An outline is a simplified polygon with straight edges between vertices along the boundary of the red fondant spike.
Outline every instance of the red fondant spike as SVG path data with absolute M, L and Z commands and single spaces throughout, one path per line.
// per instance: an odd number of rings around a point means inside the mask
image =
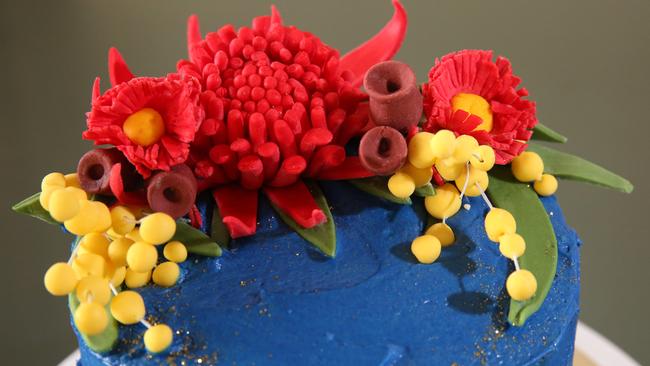
M 100 85 L 100 78 L 98 77 L 96 77 L 93 83 L 92 91 L 92 95 L 91 102 L 93 103 L 99 98 L 101 94 Z
M 295 184 L 280 188 L 266 187 L 264 191 L 269 199 L 276 207 L 289 216 L 302 227 L 308 229 L 323 223 L 327 221 L 327 217 L 317 204 L 307 186 L 301 181 L 297 181 Z
M 275 5 L 272 5 L 271 8 L 271 24 L 277 24 L 282 25 L 282 19 L 280 14 Z
M 263 166 L 262 162 L 258 156 L 254 155 L 248 155 L 240 160 L 238 164 L 238 168 L 241 173 L 241 183 L 243 187 L 248 189 L 255 190 L 260 188 L 264 180 L 263 170 Z
M 134 78 L 134 76 L 129 69 L 123 58 L 119 52 L 116 48 L 113 47 L 109 49 L 108 62 L 109 75 L 110 81 L 112 86 L 128 81 Z
M 210 149 L 209 155 L 210 159 L 216 164 L 223 165 L 228 163 L 232 161 L 235 157 L 233 152 L 231 151 L 229 146 L 224 144 L 220 144 L 215 146 Z
M 196 205 L 193 205 L 189 213 L 190 222 L 191 226 L 192 226 L 197 229 L 201 229 L 203 222 L 200 212 L 197 207 Z
M 201 41 L 202 37 L 201 37 L 199 20 L 197 15 L 193 14 L 188 18 L 187 27 L 187 39 L 188 55 L 190 59 L 194 62 L 196 62 L 195 57 L 193 50 L 197 44 Z
M 361 134 L 362 129 L 368 124 L 369 116 L 369 108 L 368 103 L 361 103 L 358 107 L 346 120 L 342 125 L 338 134 L 335 140 L 338 145 L 344 146 L 348 143 L 350 139 Z
M 240 138 L 236 140 L 229 146 L 231 150 L 236 153 L 239 158 L 249 155 L 252 149 L 250 142 L 248 140 L 241 138 Z
M 256 229 L 258 198 L 258 192 L 245 189 L 237 185 L 228 185 L 217 188 L 213 190 L 213 196 L 219 209 L 223 221 L 233 239 L 241 237 L 253 235 Z
M 264 116 L 258 112 L 250 114 L 248 124 L 249 135 L 253 146 L 256 147 L 266 142 L 267 136 L 266 134 L 267 132 L 266 122 Z
M 435 167 L 434 165 L 432 168 L 432 175 L 434 182 L 436 185 L 437 186 L 441 186 L 445 184 L 445 180 L 444 179 L 439 173 Z
M 134 205 L 146 205 L 147 201 L 145 197 L 144 192 L 124 192 L 124 186 L 121 171 L 122 164 L 117 162 L 111 169 L 109 181 L 109 184 L 111 191 L 118 201 L 123 204 Z
M 352 156 L 346 158 L 341 164 L 335 167 L 321 170 L 316 176 L 315 178 L 321 180 L 344 180 L 364 178 L 374 176 L 374 174 L 367 170 L 361 163 L 357 156 Z
M 286 121 L 278 119 L 274 122 L 273 127 L 274 138 L 278 145 L 281 151 L 283 158 L 287 158 L 296 154 L 296 146 L 295 137 L 289 126 Z
M 343 147 L 336 145 L 328 145 L 318 149 L 311 160 L 308 169 L 307 176 L 314 177 L 322 170 L 335 167 L 341 164 L 345 159 L 346 155 Z
M 225 183 L 228 181 L 224 173 L 222 168 L 219 166 L 214 166 L 212 175 L 204 179 L 197 177 L 197 192 L 201 192 L 205 190 L 213 188 L 217 186 Z
M 236 139 L 244 137 L 244 123 L 242 114 L 239 110 L 231 109 L 228 114 L 227 122 L 228 138 L 229 142 L 233 143 Z
M 323 128 L 314 128 L 305 133 L 300 142 L 300 154 L 307 159 L 309 159 L 316 148 L 322 146 L 329 144 L 332 141 L 333 137 L 332 133 L 328 130 Z
M 407 15 L 401 3 L 397 0 L 393 0 L 394 12 L 393 16 L 383 29 L 372 38 L 343 56 L 340 61 L 340 70 L 345 71 L 350 71 L 353 76 L 351 82 L 353 86 L 357 87 L 361 85 L 364 76 L 367 70 L 376 63 L 390 59 L 396 54 L 400 47 L 404 38 L 407 27 Z
M 298 155 L 293 156 L 288 158 L 283 161 L 281 166 L 276 175 L 269 183 L 269 186 L 277 187 L 281 187 L 293 184 L 299 179 L 300 174 L 302 174 L 306 168 L 307 164 L 305 160 L 302 156 Z
M 262 144 L 258 147 L 257 152 L 261 159 L 263 165 L 264 171 L 265 180 L 268 180 L 275 176 L 279 165 L 280 157 L 280 152 L 279 148 L 276 143 L 270 142 Z

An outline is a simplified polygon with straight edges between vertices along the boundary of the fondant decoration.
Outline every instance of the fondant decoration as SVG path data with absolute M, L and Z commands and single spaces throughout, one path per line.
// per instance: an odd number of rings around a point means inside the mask
M 109 77 L 111 85 L 114 86 L 128 81 L 134 78 L 134 76 L 129 69 L 127 65 L 119 51 L 116 48 L 112 47 L 109 49 L 108 60 L 108 65 Z M 97 90 L 98 90 L 97 97 L 99 96 L 99 78 L 96 78 Z
M 178 241 L 171 241 L 164 246 L 163 254 L 166 259 L 173 262 L 177 263 L 181 263 L 185 261 L 188 254 L 186 246 L 182 242 Z
M 82 338 L 86 346 L 92 350 L 99 353 L 105 353 L 110 351 L 118 341 L 118 326 L 116 321 L 111 315 L 107 315 L 107 324 L 102 332 L 94 335 L 90 335 L 80 332 Z M 75 314 L 81 304 L 74 293 L 70 293 L 68 300 L 69 307 L 71 314 Z
M 176 224 L 176 231 L 174 235 L 171 239 L 171 243 L 177 241 L 184 244 L 188 253 L 205 256 L 214 257 L 218 257 L 222 255 L 222 250 L 219 244 L 215 242 L 201 231 L 183 222 L 179 221 Z
M 81 187 L 87 192 L 91 194 L 111 194 L 111 189 L 110 184 L 111 170 L 115 164 L 117 164 L 124 160 L 124 156 L 115 148 L 107 149 L 95 149 L 88 152 L 82 156 L 78 163 L 77 172 Z
M 76 288 L 78 281 L 76 274 L 70 265 L 64 262 L 58 262 L 50 267 L 45 274 L 44 279 L 44 283 L 45 287 L 49 293 L 55 296 L 62 296 L 67 295 L 72 292 Z
M 413 177 L 404 172 L 397 172 L 389 178 L 388 183 L 388 188 L 391 194 L 397 197 L 402 199 L 410 197 L 414 193 L 416 186 Z
M 114 296 L 110 304 L 110 310 L 112 317 L 122 324 L 129 325 L 138 323 L 143 320 L 146 313 L 144 300 L 140 294 L 134 291 L 129 290 L 123 291 Z
M 367 193 L 392 202 L 399 204 L 406 204 L 410 205 L 412 202 L 410 197 L 406 197 L 402 198 L 396 196 L 389 191 L 388 186 L 388 179 L 384 177 L 373 177 L 369 178 L 350 180 L 350 183 L 359 189 Z
M 303 228 L 308 229 L 324 223 L 327 219 L 326 215 L 319 207 L 305 183 L 299 181 L 291 186 L 281 189 L 270 187 L 265 188 L 265 193 L 275 208 L 280 210 Z
M 533 134 L 530 140 L 537 140 L 551 142 L 562 143 L 566 143 L 568 140 L 568 138 L 557 132 L 545 125 L 538 122 L 533 130 Z
M 229 232 L 222 219 L 218 206 L 215 205 L 213 212 L 211 223 L 211 230 L 210 237 L 216 242 L 223 247 L 228 248 L 231 238 Z
M 180 268 L 175 262 L 169 261 L 157 265 L 152 274 L 152 279 L 155 284 L 162 287 L 170 287 L 176 284 L 180 275 Z
M 453 231 L 449 225 L 445 223 L 439 223 L 435 223 L 429 226 L 425 232 L 426 235 L 430 235 L 436 237 L 440 242 L 442 247 L 447 247 L 451 245 L 455 242 L 455 235 Z
M 319 225 L 306 228 L 297 222 L 280 207 L 276 205 L 270 195 L 268 196 L 272 206 L 277 213 L 279 218 L 283 221 L 290 227 L 300 236 L 313 245 L 326 255 L 330 257 L 335 257 L 336 253 L 336 233 L 333 219 L 326 199 L 322 191 L 318 185 L 311 181 L 306 181 L 305 186 L 314 198 L 315 202 L 325 217 L 324 222 Z
M 213 191 L 213 195 L 222 217 L 223 222 L 228 229 L 230 235 L 233 239 L 254 234 L 256 229 L 257 208 L 258 200 L 258 193 L 254 191 L 250 191 L 235 185 L 229 185 L 216 188 Z
M 114 197 L 122 204 L 135 205 L 137 206 L 146 205 L 147 201 L 145 192 L 141 187 L 144 183 L 141 177 L 135 173 L 135 168 L 129 163 L 125 161 L 124 162 L 113 165 L 110 171 L 110 190 Z
M 442 246 L 440 240 L 436 237 L 432 235 L 423 235 L 414 239 L 411 244 L 411 251 L 420 263 L 426 264 L 430 264 L 437 260 L 440 255 Z
M 541 196 L 550 196 L 554 194 L 557 190 L 558 186 L 558 182 L 556 178 L 552 175 L 548 174 L 543 174 L 540 180 L 534 182 L 533 189 Z
M 614 189 L 626 193 L 631 193 L 634 187 L 628 180 L 598 165 L 576 156 L 558 151 L 549 147 L 536 144 L 530 144 L 529 150 L 537 153 L 544 161 L 545 172 L 560 178 L 585 182 L 608 188 Z
M 428 183 L 415 189 L 414 194 L 421 197 L 427 197 L 435 195 L 435 190 L 432 184 L 430 182 Z
M 40 198 L 41 192 L 34 194 L 31 196 L 12 206 L 12 211 L 30 216 L 50 224 L 59 225 L 60 223 L 53 219 L 48 211 L 43 208 L 40 202 Z
M 535 102 L 523 99 L 529 94 L 525 88 L 517 88 L 521 80 L 513 74 L 510 62 L 505 57 L 498 57 L 494 62 L 492 51 L 465 50 L 449 54 L 438 59 L 429 73 L 429 81 L 423 85 L 424 107 L 427 120 L 424 126 L 425 131 L 435 132 L 441 129 L 451 130 L 458 134 L 472 135 L 481 145 L 489 145 L 496 151 L 496 164 L 506 164 L 523 151 L 537 123 Z
M 175 166 L 168 172 L 161 172 L 155 173 L 147 183 L 147 201 L 153 211 L 166 213 L 174 218 L 178 218 L 187 214 L 191 209 L 196 199 L 197 191 L 197 182 L 191 169 L 186 164 L 180 164 Z
M 171 345 L 173 338 L 173 333 L 170 327 L 164 324 L 159 324 L 148 328 L 144 335 L 144 342 L 145 346 L 149 352 L 154 353 L 159 353 L 167 349 Z
M 539 199 L 533 190 L 525 184 L 516 182 L 504 169 L 500 169 L 492 175 L 488 193 L 495 205 L 510 212 L 517 221 L 517 231 L 526 241 L 526 252 L 518 259 L 521 267 L 531 272 L 536 280 L 537 290 L 533 298 L 523 302 L 512 300 L 510 306 L 508 317 L 510 323 L 517 326 L 522 326 L 530 316 L 540 308 L 550 289 L 556 272 L 558 254 L 557 241 L 549 217 Z
M 419 123 L 422 115 L 422 96 L 415 75 L 408 65 L 397 61 L 386 61 L 377 64 L 370 68 L 364 78 L 364 87 L 369 96 L 370 115 L 374 123 L 381 126 L 389 126 L 404 132 Z
M 404 136 L 394 128 L 386 126 L 379 126 L 373 128 L 364 134 L 359 145 L 359 157 L 365 168 L 376 175 L 385 176 L 393 174 L 404 164 L 407 154 L 407 145 Z
M 514 176 L 519 182 L 535 182 L 541 180 L 544 170 L 544 163 L 539 155 L 531 151 L 525 151 L 515 158 L 512 161 L 511 169 Z

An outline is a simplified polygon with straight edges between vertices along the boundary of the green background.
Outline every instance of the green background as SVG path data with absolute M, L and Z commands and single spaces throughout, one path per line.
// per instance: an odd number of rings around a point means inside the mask
M 629 196 L 571 182 L 561 182 L 559 195 L 569 222 L 582 235 L 582 320 L 613 340 L 642 363 L 650 364 L 647 305 L 649 299 L 647 268 L 649 254 L 648 187 L 650 72 L 647 65 L 650 54 L 650 1 L 460 1 L 456 0 L 404 1 L 410 20 L 408 34 L 397 59 L 408 62 L 423 81 L 435 57 L 463 48 L 491 49 L 510 58 L 516 71 L 538 105 L 538 120 L 570 137 L 569 143 L 561 148 L 599 162 L 635 182 L 636 191 Z M 0 232 L 2 236 L 2 330 L 0 334 L 2 364 L 52 365 L 75 348 L 75 340 L 68 324 L 66 300 L 49 296 L 42 287 L 42 275 L 51 263 L 66 259 L 68 237 L 53 227 L 10 213 L 10 204 L 37 191 L 41 177 L 52 170 L 74 171 L 77 160 L 91 145 L 80 138 L 90 101 L 92 80 L 99 74 L 107 88 L 106 58 L 108 46 L 118 46 L 136 75 L 158 76 L 174 70 L 175 62 L 186 54 L 185 23 L 188 14 L 199 13 L 204 33 L 230 21 L 238 26 L 250 23 L 251 17 L 269 12 L 269 3 L 244 1 L 12 1 L 3 0 L 0 6 L 0 124 L 1 148 Z M 393 13 L 390 1 L 336 1 L 276 1 L 286 23 L 311 31 L 344 53 L 373 35 Z

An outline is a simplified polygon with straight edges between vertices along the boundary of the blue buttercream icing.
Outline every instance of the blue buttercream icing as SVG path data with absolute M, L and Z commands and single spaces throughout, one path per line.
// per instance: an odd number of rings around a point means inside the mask
M 471 208 L 462 210 L 448 221 L 456 234 L 456 244 L 444 250 L 438 261 L 430 265 L 417 264 L 409 249 L 411 240 L 422 233 L 426 216 L 421 200 L 407 207 L 386 202 L 357 190 L 347 183 L 322 183 L 322 187 L 331 205 L 337 232 L 337 257 L 329 260 L 281 222 L 265 199 L 260 199 L 258 230 L 256 236 L 234 240 L 221 258 L 191 257 L 181 265 L 182 273 L 179 285 L 166 289 L 153 285 L 137 290 L 143 295 L 150 321 L 166 323 L 175 330 L 174 342 L 167 353 L 152 356 L 143 349 L 142 337 L 145 329 L 142 325 L 120 326 L 120 340 L 112 352 L 101 355 L 89 350 L 80 339 L 83 366 L 130 364 L 177 364 L 270 365 L 468 365 L 479 364 L 502 365 L 571 365 L 579 299 L 579 239 L 573 230 L 567 227 L 555 197 L 541 199 L 549 214 L 558 239 L 559 257 L 555 281 L 541 309 L 521 327 L 510 326 L 506 320 L 509 301 L 504 288 L 506 277 L 512 271 L 511 263 L 499 253 L 498 246 L 488 240 L 483 227 L 483 218 L 488 208 L 480 198 L 464 198 Z M 202 202 L 205 221 L 210 222 L 211 202 Z

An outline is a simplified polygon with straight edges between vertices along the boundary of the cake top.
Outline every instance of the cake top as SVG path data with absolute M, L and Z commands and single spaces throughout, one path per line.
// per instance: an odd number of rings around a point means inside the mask
M 421 196 L 431 222 L 424 234 L 412 240 L 411 252 L 421 265 L 435 262 L 443 248 L 454 244 L 455 233 L 446 220 L 460 210 L 463 196 L 482 196 L 490 209 L 483 222 L 486 235 L 515 266 L 504 286 L 512 299 L 507 320 L 519 326 L 540 307 L 551 286 L 557 263 L 557 244 L 551 223 L 537 196 L 554 195 L 560 178 L 579 180 L 627 192 L 633 190 L 630 182 L 588 161 L 529 140 L 565 143 L 566 138 L 537 121 L 535 106 L 508 59 L 483 50 L 461 50 L 436 59 L 423 85 L 406 63 L 390 60 L 399 49 L 407 29 L 407 16 L 400 2 L 393 0 L 394 15 L 374 37 L 343 56 L 311 33 L 286 25 L 274 6 L 270 15 L 254 18 L 250 27 L 235 28 L 229 24 L 202 37 L 196 15 L 189 18 L 187 31 L 188 59 L 178 61 L 176 71 L 162 77 L 135 77 L 116 48 L 109 49 L 110 88 L 102 92 L 99 77 L 95 80 L 83 138 L 108 147 L 94 149 L 81 156 L 75 174 L 50 173 L 43 179 L 40 192 L 13 206 L 14 210 L 62 227 L 76 237 L 69 261 L 54 264 L 45 275 L 45 288 L 55 296 L 69 295 L 75 325 L 93 351 L 110 351 L 118 336 L 116 323 L 145 325 L 144 344 L 151 353 L 165 352 L 174 334 L 167 325 L 148 322 L 142 297 L 134 289 L 152 282 L 163 287 L 175 286 L 180 273 L 178 264 L 192 255 L 219 256 L 232 239 L 254 235 L 259 220 L 257 208 L 260 192 L 268 198 L 279 217 L 305 240 L 336 261 L 336 231 L 327 199 L 317 185 L 320 180 L 346 180 L 365 192 L 398 204 L 421 204 L 410 196 Z M 201 231 L 205 226 L 196 201 L 214 199 L 216 206 L 210 232 Z

